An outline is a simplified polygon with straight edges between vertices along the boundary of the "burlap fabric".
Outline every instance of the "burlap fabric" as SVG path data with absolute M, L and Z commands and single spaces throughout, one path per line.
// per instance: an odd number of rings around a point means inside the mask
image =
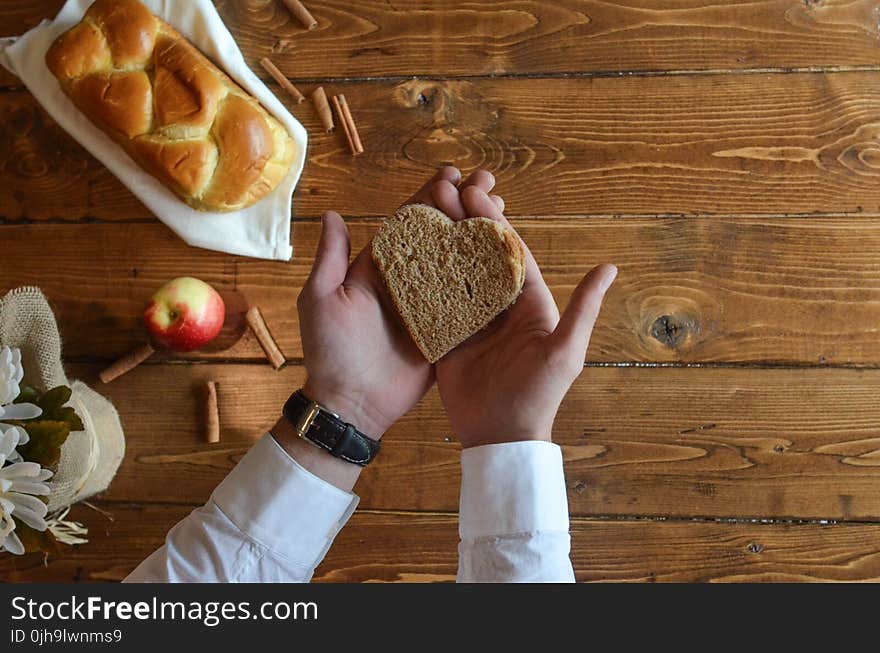
M 35 287 L 23 287 L 12 290 L 0 301 L 0 346 L 18 347 L 21 351 L 25 375 L 23 383 L 44 391 L 60 385 L 69 385 L 73 391 L 70 403 L 82 420 L 86 430 L 71 433 L 62 448 L 60 461 L 50 485 L 51 491 L 48 501 L 49 514 L 106 489 L 116 472 L 124 456 L 125 444 L 123 430 L 116 410 L 108 400 L 79 381 L 70 382 L 65 375 L 61 359 L 61 341 L 54 315 L 44 295 Z

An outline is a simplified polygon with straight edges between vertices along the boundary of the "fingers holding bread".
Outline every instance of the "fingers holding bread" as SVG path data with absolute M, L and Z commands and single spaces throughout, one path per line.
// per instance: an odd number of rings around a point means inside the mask
M 477 186 L 466 186 L 461 189 L 461 199 L 469 215 L 484 217 L 500 222 L 506 226 L 510 226 L 499 207 L 490 197 L 488 192 Z
M 481 168 L 472 173 L 456 187 L 451 188 L 443 186 L 443 182 L 436 183 L 434 192 L 435 206 L 444 212 L 447 216 L 456 221 L 462 220 L 472 217 L 478 217 L 478 214 L 469 213 L 461 200 L 461 193 L 465 188 L 473 187 L 488 193 L 494 188 L 496 178 L 488 171 Z M 503 201 L 501 205 L 503 211 Z
M 478 169 L 471 173 L 466 179 L 462 180 L 461 173 L 455 166 L 443 166 L 411 197 L 402 205 L 422 204 L 438 208 L 453 220 L 461 220 L 471 217 L 478 217 L 474 214 L 469 214 L 461 201 L 460 194 L 465 188 L 474 187 L 488 194 L 494 187 L 496 179 L 488 170 Z M 493 201 L 503 213 L 504 207 L 504 202 L 498 195 L 492 195 Z
M 493 174 L 486 169 L 477 169 L 468 176 L 459 186 L 460 191 L 468 187 L 475 187 L 488 194 L 494 187 L 496 182 Z
M 443 166 L 412 196 L 405 202 L 401 206 L 412 204 L 421 204 L 432 205 L 432 198 L 431 193 L 435 183 L 441 181 L 447 181 L 456 186 L 461 181 L 461 172 L 455 166 Z
M 436 207 L 444 213 L 450 218 L 457 221 L 462 220 L 468 217 L 460 196 L 459 188 L 447 180 L 441 180 L 434 183 L 431 192 L 432 201 L 430 205 Z

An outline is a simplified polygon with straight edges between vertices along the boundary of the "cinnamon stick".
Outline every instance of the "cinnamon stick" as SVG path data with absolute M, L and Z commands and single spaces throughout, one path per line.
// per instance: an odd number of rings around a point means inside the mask
M 205 404 L 205 436 L 208 443 L 216 443 L 220 441 L 220 427 L 218 399 L 216 384 L 213 380 L 205 383 L 205 391 L 206 395 Z
M 333 131 L 335 127 L 331 110 L 323 87 L 319 86 L 313 91 L 311 95 L 322 123 L 325 129 L 328 133 Z
M 346 120 L 337 95 L 332 97 L 332 102 L 336 111 L 339 122 L 342 127 L 349 147 L 352 152 L 354 152 L 354 147 L 349 126 Z
M 284 364 L 285 359 L 276 342 L 272 336 L 268 328 L 258 307 L 254 306 L 249 309 L 246 315 L 246 320 L 256 336 L 258 341 L 271 364 L 277 370 Z
M 298 0 L 283 0 L 285 5 L 292 15 L 296 18 L 309 30 L 311 30 L 317 27 L 317 22 L 304 5 Z
M 261 65 L 290 96 L 298 103 L 304 102 L 305 97 L 268 58 L 265 57 L 260 60 Z
M 337 110 L 341 112 L 341 119 L 347 127 L 346 132 L 351 150 L 353 155 L 357 155 L 363 153 L 364 149 L 355 123 L 344 95 L 340 93 L 336 98 Z
M 139 346 L 117 360 L 104 370 L 100 372 L 99 377 L 103 384 L 111 383 L 110 382 L 133 369 L 152 355 L 155 351 L 150 343 L 146 343 Z

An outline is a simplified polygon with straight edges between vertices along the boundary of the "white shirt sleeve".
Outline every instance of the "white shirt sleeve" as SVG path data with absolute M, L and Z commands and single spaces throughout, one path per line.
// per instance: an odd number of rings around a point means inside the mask
M 462 481 L 460 504 L 459 582 L 574 582 L 574 576 L 570 558 L 569 518 L 561 449 L 551 442 L 527 441 L 490 445 L 465 449 L 462 453 Z
M 171 528 L 164 545 L 147 558 L 127 577 L 126 582 L 308 582 L 334 540 L 355 509 L 359 498 L 317 477 L 298 464 L 268 433 L 254 446 L 213 492 L 209 501 Z M 462 473 L 459 581 L 573 581 L 573 574 L 569 558 L 568 512 L 560 449 L 546 442 L 518 442 L 466 449 L 462 455 Z
M 125 582 L 308 582 L 338 533 L 350 517 L 358 502 L 358 498 L 313 475 L 287 454 L 268 433 L 253 447 L 215 490 L 207 504 L 196 510 L 171 529 L 163 546 L 141 563 L 127 578 Z

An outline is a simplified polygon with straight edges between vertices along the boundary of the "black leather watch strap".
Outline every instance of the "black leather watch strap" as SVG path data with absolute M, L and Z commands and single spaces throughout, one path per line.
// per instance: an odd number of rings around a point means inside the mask
M 283 409 L 283 415 L 293 427 L 298 436 L 327 451 L 332 455 L 348 462 L 363 466 L 367 465 L 378 453 L 380 446 L 379 442 L 358 431 L 354 426 L 342 420 L 339 416 L 309 399 L 299 389 L 286 402 Z

